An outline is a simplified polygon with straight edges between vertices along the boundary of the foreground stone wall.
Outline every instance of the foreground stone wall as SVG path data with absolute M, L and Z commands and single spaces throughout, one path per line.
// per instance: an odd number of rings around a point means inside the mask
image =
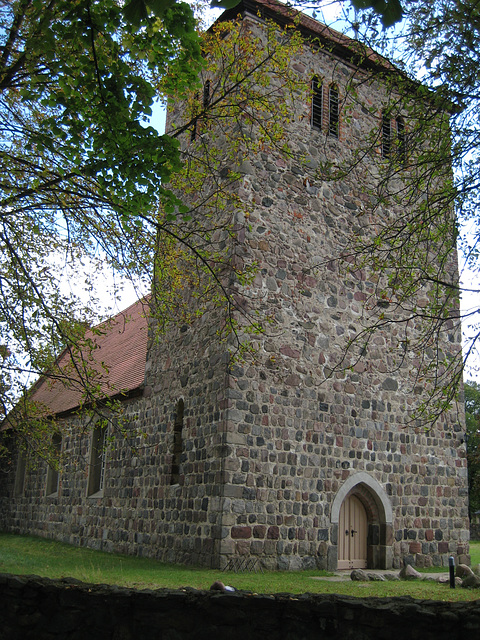
M 154 640 L 176 640 L 183 638 L 198 640 L 227 637 L 233 640 L 274 638 L 278 640 L 316 640 L 320 637 L 327 637 L 331 640 L 411 639 L 434 640 L 462 640 L 466 637 L 477 637 L 480 631 L 480 611 L 477 602 L 417 601 L 409 597 L 393 598 L 357 598 L 333 595 L 290 594 L 256 595 L 241 593 L 226 594 L 185 589 L 177 590 L 135 591 L 116 587 L 83 584 L 73 580 L 52 581 L 44 578 L 0 575 L 0 624 L 2 640 L 110 640 Z

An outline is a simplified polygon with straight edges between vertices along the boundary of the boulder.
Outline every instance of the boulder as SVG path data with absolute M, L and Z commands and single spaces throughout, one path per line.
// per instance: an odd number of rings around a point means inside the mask
M 366 572 L 361 569 L 354 569 L 351 573 L 350 578 L 351 576 L 351 580 L 356 581 L 369 581 L 369 576 Z
M 475 575 L 480 576 L 480 564 L 477 564 L 474 568 L 473 566 L 473 571 Z
M 385 576 L 381 574 L 371 572 L 367 572 L 367 576 L 370 581 L 385 581 Z
M 437 583 L 449 585 L 450 583 L 450 579 L 448 574 L 440 574 L 436 579 Z M 459 577 L 455 577 L 455 585 L 458 586 L 462 586 L 462 579 Z
M 217 580 L 211 585 L 210 590 L 217 591 L 225 591 L 226 589 L 225 584 L 221 581 Z
M 480 588 L 480 577 L 476 576 L 472 571 L 472 575 L 466 576 L 462 581 L 462 587 L 467 588 Z
M 458 564 L 456 568 L 456 572 L 455 575 L 463 579 L 463 578 L 474 575 L 474 573 L 470 567 L 464 564 Z
M 407 564 L 407 565 L 403 567 L 399 573 L 399 578 L 403 580 L 423 579 L 421 578 L 423 578 L 422 574 L 415 570 L 411 565 Z

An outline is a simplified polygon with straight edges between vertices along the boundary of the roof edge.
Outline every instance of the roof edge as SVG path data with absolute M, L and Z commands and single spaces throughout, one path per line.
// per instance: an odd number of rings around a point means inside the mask
M 241 0 L 235 7 L 225 10 L 216 21 L 216 23 L 235 19 L 240 14 L 250 13 L 264 19 L 271 19 L 282 27 L 296 25 L 299 30 L 312 41 L 317 40 L 320 44 L 329 46 L 330 53 L 356 66 L 370 70 L 374 69 L 397 73 L 403 76 L 403 72 L 397 68 L 386 58 L 358 40 L 353 39 L 305 14 L 301 10 L 290 7 L 276 0 Z

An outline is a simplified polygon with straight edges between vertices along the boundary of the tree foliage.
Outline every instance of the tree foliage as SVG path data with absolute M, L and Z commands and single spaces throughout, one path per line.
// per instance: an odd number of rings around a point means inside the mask
M 294 29 L 279 30 L 277 25 L 266 22 L 264 40 L 239 21 L 220 23 L 204 34 L 202 47 L 207 61 L 200 75 L 202 92 L 192 89 L 185 99 L 172 101 L 168 133 L 181 141 L 182 170 L 173 175 L 170 184 L 174 192 L 182 194 L 184 205 L 188 203 L 188 213 L 182 216 L 170 216 L 160 209 L 157 224 L 160 239 L 155 266 L 155 285 L 152 293 L 158 321 L 165 327 L 171 322 L 189 322 L 207 310 L 219 308 L 226 313 L 219 332 L 220 336 L 229 340 L 235 353 L 249 351 L 249 334 L 264 331 L 269 314 L 251 314 L 238 297 L 238 291 L 250 283 L 256 272 L 256 265 L 244 260 L 241 237 L 246 233 L 251 204 L 242 199 L 240 190 L 245 174 L 245 166 L 259 153 L 275 148 L 287 155 L 292 153 L 288 145 L 286 125 L 292 118 L 291 101 L 296 90 L 308 91 L 293 67 L 295 56 L 302 45 L 302 36 Z
M 198 83 L 198 73 L 203 65 L 199 37 L 191 8 L 186 3 L 133 0 L 126 4 L 112 0 L 19 0 L 0 2 L 0 253 L 0 342 L 3 346 L 1 396 L 3 414 L 23 406 L 19 398 L 38 373 L 49 370 L 67 344 L 71 350 L 80 346 L 88 320 L 98 317 L 95 299 L 85 307 L 76 295 L 63 294 L 58 285 L 59 271 L 71 264 L 86 280 L 85 289 L 91 288 L 95 270 L 88 266 L 95 258 L 108 262 L 116 272 L 132 278 L 145 277 L 145 251 L 142 237 L 153 233 L 148 217 L 160 205 L 169 211 L 179 204 L 178 198 L 164 186 L 181 165 L 177 141 L 148 125 L 154 101 L 158 98 L 160 81 L 168 89 L 167 77 L 175 77 L 175 89 L 180 93 Z M 95 381 L 85 396 L 96 390 Z
M 403 8 L 401 2 L 398 0 L 352 0 L 352 3 L 355 8 L 359 10 L 372 9 L 381 17 L 382 24 L 386 27 L 391 26 L 401 20 L 403 13 Z
M 233 341 L 234 349 L 241 349 L 234 285 L 250 281 L 255 267 L 243 264 L 237 252 L 237 233 L 249 215 L 243 202 L 233 193 L 242 176 L 242 163 L 253 153 L 272 145 L 284 148 L 289 111 L 283 96 L 294 91 L 298 79 L 290 64 L 302 38 L 292 29 L 280 33 L 270 24 L 265 43 L 238 23 L 224 23 L 201 37 L 203 59 L 196 58 L 197 39 L 190 63 L 186 64 L 188 50 L 164 32 L 171 49 L 163 48 L 154 68 L 150 60 L 132 54 L 137 33 L 130 33 L 127 21 L 124 33 L 111 34 L 113 39 L 125 36 L 125 58 L 139 76 L 138 85 L 145 96 L 142 81 L 161 95 L 170 98 L 171 107 L 177 111 L 176 123 L 162 136 L 139 122 L 141 109 L 117 131 L 110 131 L 109 117 L 103 113 L 102 95 L 98 94 L 98 128 L 93 127 L 91 135 L 78 125 L 70 176 L 59 175 L 59 195 L 40 186 L 27 207 L 28 215 L 36 218 L 30 246 L 34 262 L 22 253 L 19 263 L 10 267 L 16 278 L 36 289 L 36 297 L 20 298 L 22 335 L 12 330 L 16 321 L 11 309 L 5 317 L 5 341 L 23 346 L 29 359 L 24 368 L 47 375 L 50 380 L 82 388 L 82 411 L 86 421 L 105 414 L 117 431 L 122 432 L 121 406 L 106 397 L 101 384 L 102 373 L 95 362 L 95 336 L 102 333 L 102 327 L 85 332 L 86 323 L 72 321 L 79 309 L 50 283 L 49 251 L 62 249 L 81 258 L 99 247 L 118 271 L 154 280 L 151 305 L 160 333 L 172 323 L 190 323 L 207 309 L 221 308 L 225 319 L 219 333 Z M 63 426 L 45 415 L 45 407 L 32 404 L 28 391 L 9 413 L 9 420 L 31 451 L 55 461 L 48 435 Z M 76 128 L 79 109 L 97 114 L 85 90 L 84 98 L 73 92 L 56 119 L 51 95 L 52 112 L 44 112 L 51 128 L 72 117 Z M 4 354 L 5 375 L 17 380 L 19 363 L 12 350 Z M 261 330 L 255 318 L 240 310 L 242 329 L 248 333 Z M 157 37 L 155 32 L 142 35 L 141 45 L 147 53 Z M 12 406 L 11 396 L 17 389 L 5 387 L 4 407 Z M 17 221 L 25 206 L 20 199 L 11 219 Z M 71 144 L 68 126 L 64 125 L 64 150 Z M 68 364 L 57 358 L 66 345 Z M 149 108 L 154 94 L 149 90 L 145 105 Z M 207 80 L 210 86 L 207 100 L 203 91 Z M 108 163 L 118 157 L 118 163 L 107 171 Z M 119 76 L 124 87 L 128 68 Z M 96 73 L 92 73 L 91 88 L 95 89 Z M 122 390 L 110 388 L 110 396 Z M 139 140 L 129 135 L 130 127 Z M 49 199 L 45 207 L 39 198 Z M 110 154 L 102 151 L 110 145 Z
M 468 474 L 469 484 L 469 506 L 470 518 L 476 512 L 480 510 L 480 384 L 473 382 L 466 382 L 464 386 L 465 398 L 465 407 L 467 431 L 466 435 L 467 441 Z

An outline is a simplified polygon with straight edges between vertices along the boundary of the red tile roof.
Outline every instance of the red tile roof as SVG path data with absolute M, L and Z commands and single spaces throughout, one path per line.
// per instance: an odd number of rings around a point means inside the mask
M 50 415 L 58 415 L 72 410 L 88 402 L 85 392 L 85 386 L 81 382 L 85 371 L 92 370 L 96 372 L 95 378 L 100 387 L 100 394 L 109 398 L 122 394 L 127 395 L 141 388 L 144 383 L 148 333 L 148 301 L 140 300 L 117 315 L 86 333 L 85 340 L 91 341 L 92 346 L 82 348 L 81 355 L 75 357 L 73 361 L 71 351 L 66 349 L 57 361 L 57 365 L 49 376 L 45 375 L 34 385 L 31 398 L 36 402 L 46 406 Z M 75 369 L 71 364 L 75 361 Z

